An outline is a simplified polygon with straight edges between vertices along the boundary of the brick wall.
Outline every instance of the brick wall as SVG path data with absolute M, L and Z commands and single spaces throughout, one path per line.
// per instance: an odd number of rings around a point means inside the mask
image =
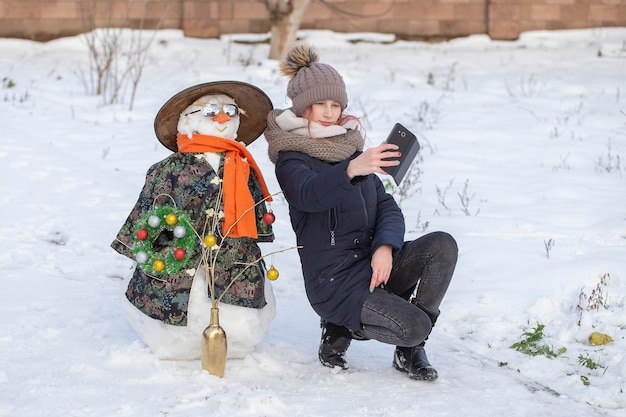
M 618 26 L 626 26 L 626 0 L 312 0 L 301 25 L 301 29 L 327 29 L 339 32 L 374 32 L 393 33 L 404 39 L 441 39 L 485 33 L 496 39 L 516 39 L 521 32 L 532 30 L 547 30 Z M 269 33 L 268 13 L 262 0 L 0 0 L 0 36 L 24 38 L 43 41 L 84 32 L 96 27 L 170 28 L 181 29 L 188 37 L 214 37 L 229 33 Z
M 518 1 L 504 0 L 490 0 L 488 28 L 488 33 L 495 39 L 512 39 L 518 34 L 525 31 L 536 30 L 576 29 L 595 27 L 609 27 L 626 26 L 626 0 L 522 0 Z

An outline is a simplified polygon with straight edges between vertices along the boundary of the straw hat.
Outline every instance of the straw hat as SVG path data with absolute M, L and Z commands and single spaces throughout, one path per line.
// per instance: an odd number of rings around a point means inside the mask
M 172 97 L 163 105 L 157 114 L 154 123 L 154 127 L 158 140 L 167 148 L 175 152 L 177 151 L 177 126 L 180 115 L 189 105 L 202 96 L 214 94 L 223 94 L 233 98 L 242 111 L 240 115 L 240 124 L 237 135 L 237 140 L 243 142 L 248 145 L 258 138 L 266 128 L 267 115 L 273 108 L 272 102 L 262 90 L 250 84 L 237 81 L 219 81 L 196 85 L 183 90 Z

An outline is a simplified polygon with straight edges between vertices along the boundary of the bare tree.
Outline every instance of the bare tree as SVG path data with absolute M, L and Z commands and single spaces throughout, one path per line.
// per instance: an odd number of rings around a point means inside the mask
M 270 14 L 271 32 L 270 50 L 269 59 L 279 59 L 283 57 L 296 41 L 297 33 L 299 28 L 305 11 L 312 0 L 264 0 L 266 6 Z
M 87 73 L 79 67 L 77 71 L 85 87 L 87 93 L 101 95 L 104 104 L 113 104 L 122 102 L 126 87 L 130 88 L 130 99 L 129 110 L 133 110 L 138 85 L 148 58 L 148 53 L 157 33 L 160 28 L 171 5 L 174 0 L 168 0 L 153 31 L 144 31 L 144 27 L 148 0 L 141 0 L 142 11 L 140 15 L 137 29 L 130 29 L 131 23 L 130 10 L 132 3 L 127 3 L 124 13 L 114 14 L 115 10 L 113 6 L 114 0 L 84 0 L 81 5 L 85 28 L 89 30 L 81 36 L 88 48 L 89 54 L 89 69 Z M 101 21 L 97 22 L 96 11 L 98 6 L 106 12 L 98 16 Z
M 143 70 L 146 64 L 150 48 L 156 36 L 157 32 L 161 27 L 172 3 L 172 0 L 169 0 L 162 11 L 158 22 L 155 29 L 144 43 L 142 35 L 144 24 L 144 18 L 146 14 L 146 3 L 144 0 L 143 9 L 139 30 L 132 33 L 127 55 L 127 64 L 131 86 L 129 110 L 133 110 L 137 89 L 138 85 L 143 74 Z

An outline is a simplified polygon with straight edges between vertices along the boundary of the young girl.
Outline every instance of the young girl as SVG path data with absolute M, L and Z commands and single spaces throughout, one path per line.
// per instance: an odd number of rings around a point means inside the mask
M 323 365 L 348 369 L 345 353 L 352 339 L 373 339 L 396 346 L 393 362 L 394 367 L 416 380 L 434 380 L 439 376 L 427 359 L 424 344 L 439 314 L 439 306 L 447 290 L 456 264 L 458 250 L 455 240 L 448 234 L 441 232 L 430 233 L 413 241 L 404 242 L 405 228 L 403 214 L 376 174 L 386 174 L 383 168 L 398 164 L 397 160 L 384 160 L 400 156 L 395 145 L 385 144 L 363 151 L 364 142 L 358 119 L 343 114 L 348 101 L 344 80 L 333 67 L 319 62 L 318 54 L 310 45 L 302 44 L 292 49 L 281 63 L 281 72 L 290 78 L 286 94 L 292 101 L 292 109 L 270 111 L 265 136 L 269 144 L 269 155 L 289 206 L 292 226 L 296 234 L 307 296 L 312 307 L 321 318 L 322 334 L 318 355 Z

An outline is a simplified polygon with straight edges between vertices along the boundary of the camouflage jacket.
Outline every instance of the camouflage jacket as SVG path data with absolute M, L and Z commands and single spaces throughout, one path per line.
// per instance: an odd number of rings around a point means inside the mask
M 174 205 L 185 212 L 199 236 L 204 236 L 208 212 L 213 209 L 223 210 L 223 205 L 216 207 L 220 202 L 220 182 L 215 180 L 217 175 L 201 153 L 175 153 L 149 168 L 144 186 L 134 207 L 111 245 L 119 253 L 134 259 L 132 248 L 136 222 L 156 205 Z M 274 238 L 272 228 L 261 219 L 267 210 L 265 202 L 255 205 L 258 239 L 222 237 L 221 222 L 214 232 L 219 246 L 215 268 L 215 296 L 219 297 L 233 280 L 235 280 L 221 300 L 225 303 L 253 308 L 263 308 L 266 304 L 264 295 L 265 267 L 257 242 L 271 242 Z M 132 304 L 148 316 L 173 325 L 186 326 L 189 296 L 195 270 L 199 267 L 202 260 L 202 244 L 198 241 L 184 268 L 174 274 L 157 277 L 150 276 L 136 267 L 125 294 Z M 251 170 L 248 185 L 255 202 L 260 202 L 264 197 L 254 174 Z M 221 159 L 218 179 L 223 177 L 223 157 Z

